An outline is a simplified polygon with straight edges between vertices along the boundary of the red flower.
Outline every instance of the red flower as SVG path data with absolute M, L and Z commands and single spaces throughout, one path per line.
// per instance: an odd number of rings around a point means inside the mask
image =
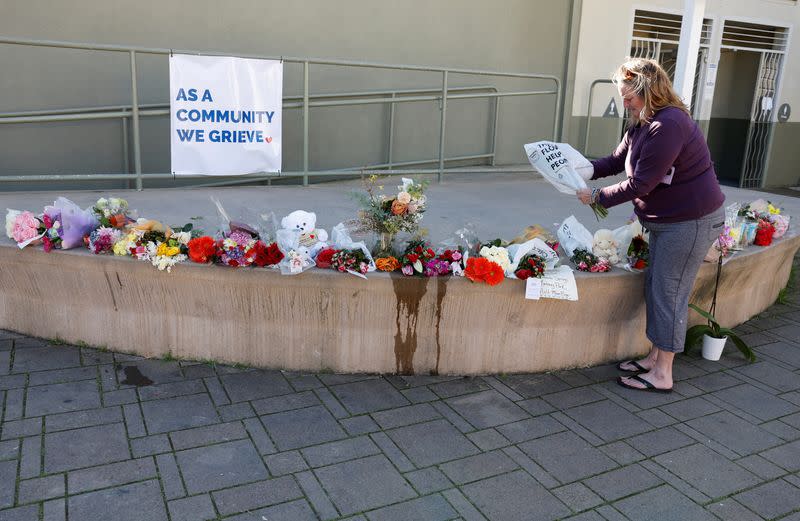
M 49 238 L 45 236 L 42 240 L 43 240 L 43 248 L 45 252 L 50 252 L 54 249 L 53 242 Z
M 530 277 L 531 277 L 532 273 L 531 270 L 525 269 L 518 269 L 515 273 L 516 277 L 519 279 L 524 280 Z
M 334 254 L 339 252 L 334 248 L 326 248 L 319 252 L 316 258 L 316 264 L 318 268 L 327 269 L 331 268 L 332 258 Z
M 419 255 L 411 253 L 410 253 L 406 255 L 407 259 L 411 264 L 415 263 L 419 259 Z
M 252 249 L 253 253 L 253 263 L 257 266 L 261 267 L 274 265 L 280 262 L 284 258 L 284 254 L 280 250 L 276 243 L 272 243 L 268 246 L 262 241 L 257 241 Z
M 769 246 L 772 242 L 773 237 L 775 230 L 774 226 L 770 223 L 764 220 L 760 220 L 755 237 L 754 244 L 760 246 Z
M 504 273 L 502 267 L 496 263 L 486 258 L 480 257 L 470 257 L 467 261 L 467 266 L 465 270 L 465 276 L 474 282 L 485 282 L 491 286 L 501 283 L 504 277 Z
M 214 260 L 216 253 L 216 245 L 214 239 L 208 236 L 203 236 L 197 238 L 191 239 L 188 244 L 189 253 L 189 257 L 193 262 L 200 263 L 207 263 Z
M 423 250 L 422 246 L 417 246 L 414 250 L 416 253 L 421 254 L 422 254 Z

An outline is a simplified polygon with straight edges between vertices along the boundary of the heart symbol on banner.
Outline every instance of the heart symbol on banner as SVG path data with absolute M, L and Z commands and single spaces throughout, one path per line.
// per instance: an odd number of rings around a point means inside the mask
M 265 138 L 265 140 L 267 143 L 271 143 L 273 139 L 271 136 L 269 136 Z

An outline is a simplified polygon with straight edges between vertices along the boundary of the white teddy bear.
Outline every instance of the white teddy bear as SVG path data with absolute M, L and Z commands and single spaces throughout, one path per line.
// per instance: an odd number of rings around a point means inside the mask
M 601 257 L 607 260 L 611 265 L 615 265 L 620 262 L 619 253 L 619 245 L 617 240 L 615 239 L 612 231 L 607 229 L 601 229 L 594 233 L 592 253 L 598 257 Z
M 317 253 L 328 246 L 327 242 L 328 234 L 325 230 L 316 228 L 316 214 L 312 212 L 308 212 L 301 210 L 297 210 L 282 218 L 281 225 L 284 230 L 288 230 L 299 235 L 297 251 L 308 254 L 312 258 L 316 257 Z

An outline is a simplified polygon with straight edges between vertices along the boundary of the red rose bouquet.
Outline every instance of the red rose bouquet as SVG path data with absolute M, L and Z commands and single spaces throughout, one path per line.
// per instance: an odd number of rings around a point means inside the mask
M 517 268 L 514 272 L 514 275 L 519 279 L 524 280 L 531 277 L 542 278 L 546 267 L 545 260 L 538 255 L 530 253 L 525 255 L 520 261 Z

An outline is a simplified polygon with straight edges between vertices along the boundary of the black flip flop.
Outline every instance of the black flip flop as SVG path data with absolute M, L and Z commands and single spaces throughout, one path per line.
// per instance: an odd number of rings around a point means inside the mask
M 628 384 L 623 381 L 623 377 L 617 377 L 617 383 L 621 386 L 630 389 L 638 391 L 654 392 L 659 393 L 667 394 L 672 392 L 674 390 L 672 388 L 664 389 L 655 387 L 655 385 L 639 376 L 640 375 L 632 375 L 625 378 L 630 378 L 641 383 L 646 387 L 642 388 L 634 386 Z
M 633 373 L 648 372 L 648 369 L 640 365 L 637 361 L 633 360 L 619 362 L 616 366 L 618 370 L 624 372 L 629 373 Z M 626 369 L 621 366 L 624 364 L 628 364 L 632 365 L 637 368 L 633 370 L 629 369 Z

